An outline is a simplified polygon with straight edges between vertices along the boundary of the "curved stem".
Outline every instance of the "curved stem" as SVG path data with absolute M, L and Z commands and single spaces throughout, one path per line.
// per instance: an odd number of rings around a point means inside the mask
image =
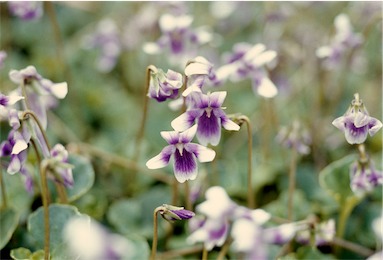
M 217 260 L 223 260 L 225 259 L 225 255 L 226 255 L 232 242 L 232 240 L 231 239 L 227 239 L 221 249 L 217 257 Z
M 30 115 L 31 116 L 38 126 L 40 131 L 41 132 L 44 139 L 44 141 L 49 151 L 51 150 L 51 148 L 47 137 L 44 129 L 40 121 L 36 115 L 32 110 L 27 110 L 23 112 L 22 117 L 23 120 L 28 119 Z
M 254 194 L 252 183 L 252 130 L 250 121 L 248 117 L 243 115 L 239 117 L 238 118 L 239 122 L 245 122 L 247 126 L 248 144 L 248 170 L 247 177 L 248 193 L 247 191 L 248 199 L 247 197 L 248 202 L 248 206 L 249 208 L 253 208 L 255 207 L 255 203 Z
M 154 260 L 156 257 L 157 246 L 158 240 L 158 224 L 157 213 L 163 208 L 160 206 L 155 209 L 153 213 L 153 235 L 152 250 L 150 258 L 150 260 Z
M 190 198 L 190 188 L 189 183 L 187 180 L 184 185 L 185 185 L 185 208 L 188 210 L 192 210 L 192 204 Z M 175 205 L 174 203 L 173 205 Z
M 207 260 L 208 252 L 206 248 L 207 247 L 204 247 L 202 253 L 202 260 Z
M 288 199 L 288 220 L 291 221 L 293 220 L 293 204 L 294 194 L 296 183 L 296 172 L 297 156 L 297 152 L 293 147 L 292 152 L 290 165 L 289 174 L 289 180 Z
M 337 237 L 342 238 L 343 238 L 346 225 L 348 219 L 352 211 L 359 201 L 359 198 L 355 196 L 354 196 L 347 198 L 345 202 L 344 200 L 344 203 L 341 203 L 341 209 L 338 222 L 337 229 Z
M 334 237 L 332 241 L 332 244 L 339 246 L 354 252 L 364 257 L 366 257 L 370 256 L 375 252 L 370 249 L 343 239 L 342 238 Z
M 44 214 L 44 259 L 47 260 L 49 259 L 50 237 L 50 230 L 49 211 L 48 190 L 47 179 L 46 170 L 47 172 L 48 165 L 43 161 L 40 165 L 41 182 L 42 190 L 42 195 Z

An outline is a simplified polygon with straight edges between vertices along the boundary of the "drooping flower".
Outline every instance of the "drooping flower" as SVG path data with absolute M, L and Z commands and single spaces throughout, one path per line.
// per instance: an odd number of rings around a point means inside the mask
M 367 138 L 367 135 L 373 136 L 379 131 L 382 126 L 382 122 L 375 118 L 369 116 L 369 114 L 362 101 L 359 97 L 358 93 L 354 94 L 355 98 L 344 115 L 335 119 L 332 123 L 333 125 L 345 133 L 345 137 L 348 143 L 353 144 L 359 144 L 364 143 Z
M 87 260 L 100 259 L 109 259 L 113 260 L 122 259 L 131 259 L 136 254 L 132 243 L 124 237 L 110 232 L 100 224 L 87 216 L 82 216 L 78 217 L 75 217 L 69 220 L 64 227 L 63 232 L 63 237 L 68 247 L 69 252 L 74 260 L 79 258 Z
M 56 181 L 61 183 L 67 187 L 72 187 L 74 183 L 73 175 L 72 174 L 72 170 L 73 166 L 67 162 L 69 156 L 68 152 L 62 144 L 56 144 L 50 151 L 51 156 L 49 158 L 45 158 L 43 162 L 48 164 L 48 170 L 51 175 L 50 177 Z
M 178 182 L 182 183 L 188 180 L 193 180 L 197 177 L 198 171 L 198 166 L 196 160 L 197 158 L 201 162 L 209 162 L 213 160 L 215 156 L 215 152 L 212 150 L 199 144 L 191 143 L 192 140 L 197 130 L 197 125 L 196 125 L 182 132 L 174 131 L 162 131 L 161 135 L 169 144 L 156 156 L 149 160 L 145 165 L 150 169 L 156 169 L 164 167 L 169 163 L 172 156 L 173 158 L 173 168 L 175 176 Z
M 163 14 L 159 20 L 159 25 L 162 35 L 156 42 L 150 42 L 145 44 L 143 48 L 146 53 L 153 54 L 157 54 L 166 51 L 170 54 L 170 58 L 173 63 L 182 65 L 194 56 L 198 47 L 210 41 L 211 39 L 211 35 L 206 28 L 203 27 L 195 29 L 190 28 L 194 18 L 189 15 L 184 15 L 174 16 L 170 14 Z
M 178 207 L 166 204 L 164 204 L 160 207 L 159 208 L 159 212 L 163 218 L 170 222 L 172 222 L 176 220 L 185 220 L 190 219 L 195 216 L 195 213 L 191 211 L 187 210 L 182 207 Z
M 376 170 L 374 164 L 370 159 L 366 162 L 360 162 L 359 160 L 353 163 L 350 168 L 350 181 L 351 181 L 350 185 L 353 192 L 358 195 L 363 195 L 370 192 L 378 186 L 383 184 L 383 175 L 382 171 Z
M 210 143 L 215 146 L 219 143 L 221 136 L 221 126 L 228 130 L 238 131 L 240 127 L 227 117 L 223 109 L 222 105 L 226 97 L 227 91 L 221 91 L 205 94 L 199 92 L 193 92 L 191 95 L 192 99 L 190 109 L 172 121 L 171 124 L 174 129 L 178 131 L 183 131 L 196 123 L 198 124 L 197 133 L 197 140 L 203 145 Z
M 335 18 L 334 22 L 336 33 L 331 41 L 330 45 L 321 46 L 316 52 L 317 57 L 324 59 L 324 63 L 325 67 L 329 68 L 333 68 L 337 66 L 342 59 L 346 51 L 360 46 L 363 41 L 363 38 L 361 34 L 354 33 L 349 18 L 346 14 L 340 14 Z
M 121 53 L 122 49 L 122 44 L 121 42 L 118 28 L 115 22 L 111 19 L 102 19 L 98 24 L 96 30 L 93 34 L 84 36 L 83 44 L 84 48 L 89 49 L 95 48 L 100 50 L 100 55 L 97 61 L 97 69 L 102 72 L 106 73 L 111 71 L 115 66 Z
M 275 51 L 270 50 L 266 50 L 265 45 L 261 44 L 252 45 L 245 43 L 240 43 L 233 46 L 234 53 L 227 58 L 227 64 L 222 66 L 216 70 L 216 82 L 222 82 L 229 78 L 230 79 L 235 82 L 249 77 L 252 81 L 253 91 L 266 98 L 271 98 L 277 95 L 278 90 L 272 81 L 269 79 L 266 67 L 270 65 L 275 61 L 277 54 Z
M 166 74 L 161 69 L 157 69 L 154 71 L 150 70 L 150 81 L 148 93 L 148 97 L 155 99 L 159 102 L 162 102 L 168 99 L 173 99 L 177 97 L 179 89 L 183 86 L 183 79 L 181 74 L 169 69 Z
M 43 9 L 42 2 L 40 1 L 9 1 L 8 4 L 9 11 L 14 15 L 18 17 L 23 20 L 36 20 L 42 17 L 43 13 Z
M 277 138 L 276 136 L 277 141 L 287 148 L 295 149 L 298 153 L 303 154 L 308 154 L 310 151 L 311 138 L 308 131 L 305 129 L 303 127 L 299 121 L 295 120 L 291 126 L 287 127 L 286 126 L 282 127 L 278 133 Z
M 12 106 L 25 97 L 21 96 L 14 92 L 7 96 L 0 92 L 0 121 L 1 121 L 6 118 L 10 119 L 10 111 L 13 109 Z

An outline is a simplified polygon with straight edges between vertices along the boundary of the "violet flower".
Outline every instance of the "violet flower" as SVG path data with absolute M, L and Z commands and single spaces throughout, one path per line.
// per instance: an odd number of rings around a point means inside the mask
M 350 181 L 351 181 L 350 185 L 353 192 L 358 195 L 361 196 L 374 190 L 378 186 L 383 184 L 383 175 L 382 171 L 376 170 L 373 162 L 370 160 L 366 162 L 357 161 L 351 165 L 350 170 Z
M 155 99 L 159 102 L 162 102 L 168 99 L 175 99 L 178 95 L 178 90 L 182 87 L 183 83 L 183 79 L 181 74 L 172 70 L 168 70 L 166 74 L 160 69 L 156 69 L 158 70 L 154 72 L 152 70 L 150 73 L 150 81 L 148 93 L 148 97 Z
M 72 171 L 73 166 L 72 165 L 68 163 L 68 152 L 63 145 L 59 144 L 56 144 L 51 150 L 51 157 L 44 159 L 45 161 L 48 165 L 49 172 L 51 173 L 51 178 L 52 178 L 56 181 L 61 183 L 67 187 L 73 187 L 74 182 L 73 178 Z
M 43 13 L 43 9 L 42 2 L 40 1 L 9 1 L 8 4 L 9 11 L 14 15 L 18 17 L 23 20 L 36 20 L 42 17 Z
M 317 49 L 316 53 L 317 57 L 324 59 L 324 65 L 329 68 L 333 68 L 337 66 L 340 62 L 346 51 L 360 46 L 363 41 L 362 35 L 354 33 L 352 26 L 348 17 L 346 14 L 340 14 L 335 18 L 334 22 L 336 33 L 331 42 L 329 46 L 323 46 Z
M 135 253 L 133 244 L 124 237 L 110 232 L 100 224 L 86 216 L 79 217 L 75 217 L 69 220 L 64 227 L 63 232 L 63 237 L 68 247 L 68 250 L 74 260 L 79 258 L 87 260 L 100 259 L 108 259 L 112 260 L 123 259 L 131 259 Z
M 235 82 L 249 77 L 252 81 L 253 91 L 266 98 L 271 98 L 277 95 L 278 90 L 274 84 L 269 78 L 267 73 L 266 66 L 270 66 L 275 60 L 277 55 L 276 51 L 267 50 L 263 44 L 257 44 L 253 46 L 246 43 L 240 43 L 233 46 L 234 53 L 227 58 L 228 64 L 224 65 L 216 70 L 216 82 L 222 82 L 229 78 L 230 79 Z
M 215 151 L 212 150 L 199 144 L 191 143 L 192 140 L 197 130 L 197 125 L 196 125 L 182 132 L 172 131 L 162 131 L 161 135 L 169 144 L 156 156 L 149 160 L 145 165 L 150 169 L 156 169 L 164 167 L 168 164 L 172 156 L 174 157 L 173 169 L 176 178 L 178 182 L 182 183 L 188 180 L 193 180 L 197 177 L 198 171 L 198 166 L 196 160 L 197 158 L 201 162 L 209 162 L 213 160 L 215 156 Z
M 178 207 L 166 204 L 163 204 L 160 208 L 159 212 L 164 219 L 170 222 L 174 222 L 176 220 L 187 220 L 195 216 L 195 213 L 191 211 L 187 210 L 182 207 Z
M 373 136 L 379 131 L 382 126 L 382 122 L 375 118 L 369 116 L 368 112 L 363 103 L 361 99 L 359 99 L 359 93 L 354 94 L 355 98 L 344 115 L 335 119 L 332 123 L 333 125 L 345 133 L 345 138 L 349 144 L 359 144 L 364 143 L 367 138 L 367 135 Z
M 313 229 L 315 241 L 315 245 L 317 246 L 321 246 L 329 244 L 333 241 L 334 238 L 336 233 L 335 220 L 333 219 L 329 219 L 329 220 L 314 224 L 314 229 Z M 300 230 L 297 232 L 295 240 L 301 244 L 307 245 L 310 244 L 312 235 L 310 229 L 306 229 L 304 230 Z
M 197 48 L 211 40 L 211 34 L 203 27 L 195 29 L 190 28 L 193 20 L 193 16 L 185 15 L 174 16 L 170 14 L 163 14 L 159 20 L 159 25 L 162 35 L 156 42 L 150 42 L 145 44 L 143 48 L 146 53 L 153 54 L 157 54 L 165 51 L 169 53 L 173 63 L 180 64 L 184 64 L 195 55 Z
M 115 66 L 121 53 L 122 49 L 122 45 L 119 34 L 119 31 L 114 21 L 110 19 L 103 19 L 98 23 L 96 31 L 91 35 L 87 35 L 84 39 L 84 47 L 88 49 L 95 48 L 100 49 L 100 55 L 97 61 L 97 69 L 102 72 L 106 73 L 111 71 Z
M 10 114 L 9 116 L 10 110 L 15 109 L 11 107 L 23 98 L 24 100 L 24 97 L 19 95 L 15 92 L 13 92 L 8 96 L 0 92 L 0 121 L 1 121 L 6 118 L 8 118 L 9 120 Z
M 184 113 L 172 121 L 171 124 L 174 129 L 178 131 L 183 131 L 191 126 L 196 122 L 198 126 L 197 131 L 197 138 L 200 143 L 205 146 L 209 143 L 215 146 L 219 143 L 221 136 L 221 126 L 228 130 L 237 131 L 241 128 L 227 117 L 223 109 L 222 105 L 226 97 L 227 91 L 220 91 L 218 92 L 208 93 L 207 95 L 197 92 L 193 92 L 192 97 L 192 106 Z
M 309 145 L 311 144 L 311 137 L 306 129 L 304 129 L 299 121 L 294 121 L 292 125 L 293 126 L 286 127 L 282 127 L 278 133 L 276 140 L 284 146 L 288 148 L 291 148 L 296 150 L 299 154 L 304 154 L 302 155 L 308 154 L 310 153 L 310 149 Z

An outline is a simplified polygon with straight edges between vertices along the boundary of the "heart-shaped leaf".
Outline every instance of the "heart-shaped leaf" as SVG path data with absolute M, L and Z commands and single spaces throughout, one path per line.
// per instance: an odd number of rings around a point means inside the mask
M 0 238 L 0 249 L 1 249 L 8 243 L 12 236 L 18 224 L 19 220 L 19 216 L 14 210 L 10 208 L 6 208 L 6 209 L 0 211 L 0 231 L 1 229 Z

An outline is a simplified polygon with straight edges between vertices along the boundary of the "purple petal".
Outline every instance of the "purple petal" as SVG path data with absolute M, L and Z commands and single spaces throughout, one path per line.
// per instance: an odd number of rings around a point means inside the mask
M 366 139 L 368 134 L 368 125 L 358 128 L 351 122 L 347 121 L 349 122 L 345 122 L 345 137 L 348 143 L 353 144 L 359 144 L 363 143 Z
M 368 125 L 369 131 L 370 136 L 372 136 L 376 134 L 382 127 L 382 122 L 375 118 L 370 117 L 370 121 Z
M 179 134 L 179 142 L 184 144 L 189 143 L 191 142 L 194 137 L 197 130 L 197 125 L 195 125 L 190 128 Z
M 210 107 L 215 108 L 220 108 L 222 105 L 226 97 L 227 93 L 226 91 L 217 91 L 219 92 L 214 92 L 210 94 L 209 99 L 210 97 Z
M 158 155 L 149 160 L 146 164 L 146 166 L 150 169 L 156 169 L 164 167 L 168 164 L 172 154 L 174 153 L 176 149 L 175 146 L 171 145 L 164 147 L 163 149 Z
M 11 159 L 7 169 L 7 172 L 12 175 L 20 171 L 21 167 L 21 162 L 17 154 L 13 154 L 11 157 Z
M 197 162 L 196 162 L 194 154 L 189 152 L 185 150 L 183 150 L 182 155 L 180 153 L 178 149 L 177 149 L 174 154 L 174 165 L 173 167 L 175 176 L 178 182 L 183 183 L 187 180 L 193 180 L 196 178 L 198 171 Z
M 214 113 L 210 113 L 210 118 L 208 115 L 206 111 L 204 113 L 198 120 L 197 138 L 200 144 L 204 145 L 205 146 L 209 143 L 210 143 L 214 146 L 215 146 L 219 143 L 221 136 L 221 124 L 220 119 L 216 117 Z
M 176 131 L 161 131 L 160 133 L 161 135 L 168 143 L 169 144 L 173 145 L 178 143 L 179 141 L 179 133 Z

